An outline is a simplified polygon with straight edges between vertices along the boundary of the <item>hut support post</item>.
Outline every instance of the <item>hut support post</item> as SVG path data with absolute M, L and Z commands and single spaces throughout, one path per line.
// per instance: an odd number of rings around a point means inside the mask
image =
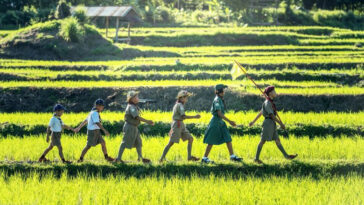
M 277 0 L 275 2 L 275 23 L 278 27 L 279 22 L 278 21 L 278 15 L 279 1 Z
M 130 33 L 131 25 L 129 21 L 128 26 L 128 43 L 130 43 L 131 38 L 130 37 Z
M 108 33 L 109 21 L 109 17 L 106 17 L 106 39 L 108 37 Z
M 119 17 L 117 17 L 116 22 L 116 30 L 115 39 L 113 40 L 118 41 L 118 37 L 119 25 Z

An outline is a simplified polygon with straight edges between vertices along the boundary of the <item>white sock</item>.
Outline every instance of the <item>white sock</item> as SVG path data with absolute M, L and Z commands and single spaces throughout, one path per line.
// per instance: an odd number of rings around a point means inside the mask
M 208 159 L 208 157 L 203 157 L 204 160 Z
M 233 154 L 229 157 L 231 158 L 235 158 L 236 156 L 237 155 Z

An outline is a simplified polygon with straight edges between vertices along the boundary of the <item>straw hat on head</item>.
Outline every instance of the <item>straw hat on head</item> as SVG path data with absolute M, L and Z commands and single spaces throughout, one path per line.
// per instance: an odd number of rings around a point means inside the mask
M 140 93 L 137 91 L 129 91 L 127 94 L 127 100 L 125 101 L 129 102 L 130 100 L 131 99 L 138 95 Z
M 185 90 L 181 90 L 178 94 L 176 98 L 177 99 L 181 98 L 182 97 L 189 97 L 193 95 L 194 94 Z

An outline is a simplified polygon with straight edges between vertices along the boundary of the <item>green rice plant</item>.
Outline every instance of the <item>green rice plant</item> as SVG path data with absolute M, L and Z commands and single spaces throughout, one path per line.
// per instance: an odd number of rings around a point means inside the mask
M 281 112 L 282 119 L 286 125 L 289 133 L 298 137 L 308 136 L 312 138 L 318 137 L 323 138 L 329 135 L 336 137 L 344 135 L 351 137 L 358 135 L 363 136 L 363 131 L 361 126 L 363 123 L 362 117 L 363 113 L 338 113 L 334 112 L 324 113 L 305 113 Z M 5 137 L 11 136 L 24 137 L 30 135 L 43 134 L 47 127 L 47 123 L 52 113 L 5 113 L 1 115 L 0 136 Z M 165 134 L 169 132 L 172 112 L 159 112 L 143 111 L 143 116 L 149 119 L 153 119 L 156 123 L 155 127 L 144 124 L 140 125 L 140 132 L 150 137 L 157 137 Z M 228 112 L 227 116 L 237 122 L 238 127 L 229 127 L 230 132 L 239 136 L 248 135 L 256 135 L 261 133 L 261 119 L 252 127 L 248 127 L 249 122 L 255 117 L 256 112 L 252 111 L 247 112 L 235 112 L 237 113 Z M 114 137 L 122 132 L 124 123 L 123 118 L 123 113 L 115 112 L 102 112 L 105 127 L 110 133 Z M 186 121 L 186 124 L 191 133 L 198 137 L 203 136 L 212 114 L 205 112 L 199 112 L 202 119 Z M 76 127 L 89 113 L 67 113 L 62 119 L 69 125 Z M 279 134 L 285 134 L 279 128 Z M 80 133 L 87 133 L 84 128 Z M 191 111 L 191 114 L 198 114 L 194 111 Z M 64 132 L 71 133 L 69 130 Z
M 282 111 L 280 115 L 282 119 L 288 127 L 292 125 L 304 124 L 309 125 L 356 126 L 360 126 L 364 124 L 364 112 L 323 112 L 319 113 L 311 112 L 307 113 L 295 112 L 290 111 L 286 112 Z M 28 112 L 6 113 L 1 112 L 0 115 L 0 123 L 7 123 L 21 125 L 46 125 L 52 116 L 52 113 L 38 113 Z M 253 111 L 240 111 L 235 113 L 230 111 L 226 115 L 236 121 L 238 125 L 247 125 L 256 116 L 257 112 Z M 156 111 L 143 110 L 142 116 L 148 119 L 153 119 L 158 122 L 162 122 L 167 123 L 171 122 L 172 116 L 172 112 Z M 64 122 L 70 125 L 75 126 L 86 118 L 88 114 L 84 112 L 76 113 L 68 113 L 66 112 L 62 118 Z M 122 121 L 124 116 L 122 112 L 116 112 L 104 111 L 102 114 L 103 119 L 112 123 Z M 205 111 L 201 112 L 198 112 L 202 117 L 197 121 L 193 120 L 186 121 L 186 123 L 193 123 L 208 124 L 210 120 L 211 116 L 210 112 Z M 188 113 L 192 115 L 197 114 L 197 112 L 190 109 L 187 103 L 186 108 Z M 262 119 L 257 122 L 256 126 L 260 126 Z
M 307 39 L 299 40 L 301 45 L 338 45 L 354 45 L 357 43 L 364 43 L 364 39 L 360 38 L 356 39 L 357 38 L 353 39 L 319 39 L 321 40 L 313 39 Z
M 221 70 L 230 70 L 234 59 L 238 61 L 248 68 L 251 66 L 257 66 L 261 69 L 265 67 L 271 68 L 295 66 L 300 67 L 304 66 L 306 69 L 335 68 L 346 68 L 344 67 L 354 68 L 363 64 L 364 62 L 364 58 L 358 57 L 346 57 L 342 58 L 335 56 L 331 57 L 327 55 L 325 58 L 299 57 L 294 56 L 278 57 L 260 56 L 262 57 L 249 56 L 251 57 L 215 57 L 203 58 L 199 57 L 191 58 L 137 58 L 133 60 L 115 61 L 79 61 L 75 62 L 65 61 L 45 61 L 23 60 L 16 60 L 0 59 L 0 66 L 3 67 L 47 67 L 45 68 L 54 67 L 74 67 L 72 66 L 94 67 L 98 66 L 98 69 L 103 69 L 111 67 L 129 70 L 129 68 L 135 70 L 146 69 L 153 70 L 154 65 L 156 70 L 160 71 L 167 70 L 179 70 L 188 65 L 192 66 L 195 70 L 199 70 L 199 66 L 204 65 L 215 66 L 214 70 L 218 69 Z M 179 59 L 180 64 L 176 66 L 176 59 Z
M 5 88 L 27 87 L 48 88 L 84 88 L 107 87 L 111 88 L 126 87 L 165 87 L 175 87 L 175 85 L 186 87 L 212 87 L 216 84 L 216 80 L 207 80 L 203 81 L 199 80 L 193 81 L 184 81 L 172 80 L 170 81 L 92 81 L 21 81 L 16 81 L 0 82 L 0 87 Z M 294 94 L 299 93 L 303 95 L 322 95 L 326 94 L 333 95 L 362 95 L 364 92 L 364 88 L 360 87 L 341 86 L 337 86 L 333 83 L 320 83 L 316 84 L 311 82 L 307 84 L 302 83 L 303 87 L 297 86 L 297 83 L 293 82 L 280 82 L 272 80 L 270 81 L 265 81 L 264 84 L 260 83 L 261 87 L 272 85 L 279 87 L 279 94 Z M 225 80 L 221 80 L 220 83 L 223 83 L 243 93 L 251 93 L 260 95 L 260 91 L 255 88 L 250 82 Z M 316 86 L 320 84 L 322 86 Z
M 220 80 L 224 80 L 231 79 L 231 75 L 229 71 L 209 71 L 198 70 L 188 71 L 162 71 L 158 72 L 152 71 L 145 71 L 141 72 L 132 70 L 128 71 L 120 70 L 106 70 L 101 72 L 93 70 L 81 70 L 79 71 L 70 69 L 62 72 L 48 69 L 30 68 L 26 67 L 24 68 L 0 68 L 0 80 L 5 81 L 15 80 L 20 81 L 61 81 L 98 81 L 102 80 L 107 81 L 134 81 L 149 80 L 153 81 L 158 80 L 205 80 L 209 79 Z M 297 82 L 297 86 L 301 86 L 300 82 L 309 80 L 322 82 L 338 82 L 343 85 L 347 84 L 351 85 L 355 84 L 364 77 L 364 69 L 358 69 L 344 70 L 336 69 L 315 71 L 315 70 L 286 69 L 288 68 L 280 70 L 263 70 L 249 69 L 249 75 L 256 80 L 268 79 L 266 80 L 275 79 L 281 81 L 293 81 Z M 240 80 L 245 78 L 245 75 L 238 78 Z
M 35 173 L 29 174 L 26 178 L 19 173 L 7 178 L 0 177 L 0 191 L 3 196 L 0 200 L 1 204 L 22 204 L 26 203 L 53 204 L 156 204 L 240 204 L 255 204 L 259 202 L 270 204 L 362 204 L 364 200 L 362 185 L 364 181 L 362 177 L 354 174 L 346 177 L 335 177 L 318 180 L 308 176 L 293 178 L 287 176 L 275 177 L 263 177 L 247 176 L 243 178 L 223 177 L 212 175 L 202 178 L 196 176 L 188 177 L 171 177 L 164 175 L 139 178 L 135 177 L 126 178 L 122 176 L 88 176 L 81 175 L 70 179 L 65 173 L 56 178 L 50 174 L 43 175 Z M 273 189 L 276 194 L 271 194 Z
M 354 137 L 347 137 L 335 138 L 331 136 L 324 138 L 319 138 L 299 137 L 291 136 L 289 139 L 281 137 L 282 143 L 288 153 L 299 153 L 299 160 L 305 161 L 314 160 L 332 160 L 355 161 L 363 162 L 364 158 L 364 150 L 360 148 L 364 147 L 364 139 L 358 136 Z M 26 138 L 11 137 L 5 138 L 0 138 L 0 148 L 5 151 L 0 153 L 0 159 L 7 161 L 36 161 L 48 145 L 44 135 L 27 136 Z M 247 162 L 251 163 L 255 156 L 256 148 L 260 140 L 259 135 L 250 136 L 252 135 L 241 136 L 233 135 L 232 138 L 236 154 L 244 158 Z M 64 153 L 66 159 L 77 160 L 86 144 L 87 138 L 86 133 L 76 137 L 71 135 L 64 134 L 61 139 Z M 143 145 L 143 155 L 156 163 L 159 159 L 165 146 L 166 146 L 170 138 L 166 135 L 149 139 L 147 135 L 142 135 Z M 282 154 L 274 143 L 266 143 L 261 154 L 261 160 L 269 162 L 286 162 Z M 187 153 L 186 149 L 187 143 L 181 141 L 180 144 L 176 144 L 167 155 L 167 160 L 182 162 L 187 161 Z M 210 157 L 220 163 L 229 163 L 229 154 L 226 146 L 215 146 L 212 151 Z M 109 155 L 114 157 L 117 155 L 122 138 L 122 134 L 115 137 L 104 137 L 107 145 Z M 104 162 L 104 157 L 99 146 L 90 150 L 84 159 L 89 162 Z M 203 156 L 206 146 L 201 138 L 194 139 L 193 151 L 193 155 L 200 157 Z M 127 161 L 137 162 L 137 154 L 135 149 L 130 150 L 126 150 L 123 159 Z M 51 160 L 59 161 L 59 157 L 57 148 L 55 148 L 46 156 Z

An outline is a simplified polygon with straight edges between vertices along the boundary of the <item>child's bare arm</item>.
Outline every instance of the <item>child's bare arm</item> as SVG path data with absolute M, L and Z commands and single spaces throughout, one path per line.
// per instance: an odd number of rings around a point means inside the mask
M 141 121 L 146 123 L 150 125 L 154 125 L 154 122 L 151 120 L 144 119 L 143 117 L 139 116 L 136 117 Z
M 70 130 L 75 132 L 75 129 L 69 126 L 65 125 L 61 126 L 65 129 Z
M 84 127 L 87 123 L 88 122 L 87 119 L 83 121 L 78 127 L 79 130 Z
M 102 131 L 106 134 L 105 135 L 109 136 L 110 134 L 103 126 L 100 122 L 96 123 L 97 126 L 102 130 L 104 130 Z
M 261 117 L 262 113 L 262 111 L 260 111 L 252 122 L 249 123 L 249 126 L 253 126 L 256 121 Z
M 51 134 L 50 126 L 47 127 L 46 136 L 46 141 L 49 142 L 49 138 Z
M 193 116 L 191 115 L 192 116 L 188 115 L 183 115 L 182 118 L 185 119 L 199 119 L 201 116 L 198 114 Z
M 50 126 L 48 126 L 46 132 L 47 136 L 50 136 L 51 132 Z
M 285 124 L 284 126 L 283 122 L 280 121 L 275 115 L 271 114 L 269 115 L 271 119 L 272 119 L 279 124 L 282 129 L 285 129 Z
M 228 122 L 230 125 L 235 126 L 236 126 L 236 123 L 235 122 L 230 120 L 219 110 L 217 112 L 219 117 Z
M 86 119 L 74 130 L 77 132 L 83 127 L 87 124 L 88 120 Z

